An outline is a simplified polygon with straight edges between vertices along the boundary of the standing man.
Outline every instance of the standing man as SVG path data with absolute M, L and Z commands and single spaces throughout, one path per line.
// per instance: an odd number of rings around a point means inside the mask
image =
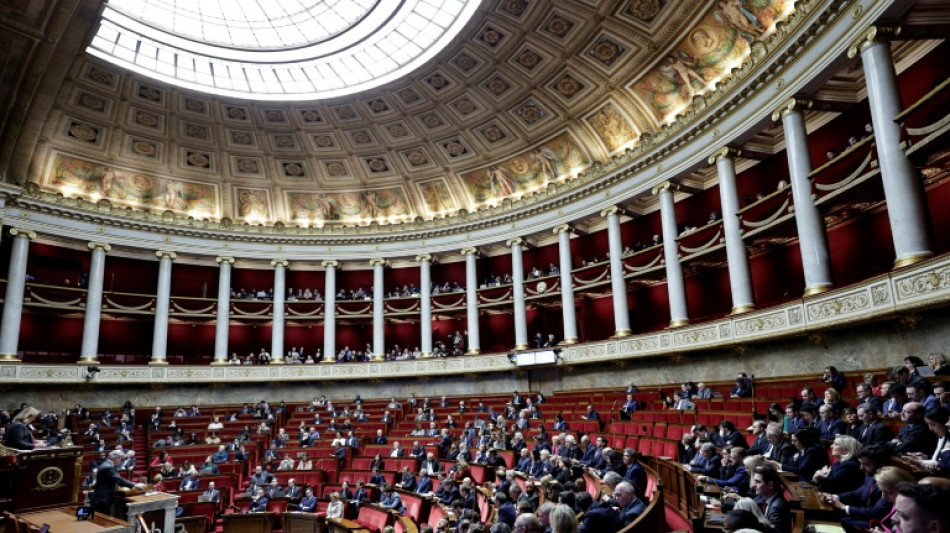
M 122 452 L 115 450 L 108 454 L 108 458 L 98 466 L 95 488 L 90 500 L 95 512 L 112 516 L 112 509 L 115 498 L 115 494 L 119 486 L 127 488 L 134 488 L 145 491 L 146 487 L 144 483 L 133 483 L 121 477 L 115 467 L 114 462 L 120 460 L 122 456 Z

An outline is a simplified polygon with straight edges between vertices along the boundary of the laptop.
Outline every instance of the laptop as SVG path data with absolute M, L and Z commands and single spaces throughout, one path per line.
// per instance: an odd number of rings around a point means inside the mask
M 723 513 L 713 512 L 708 515 L 707 523 L 714 525 L 720 525 L 724 523 L 725 516 Z
M 197 501 L 200 502 L 212 502 L 214 501 L 212 496 L 210 495 L 202 494 L 198 496 Z

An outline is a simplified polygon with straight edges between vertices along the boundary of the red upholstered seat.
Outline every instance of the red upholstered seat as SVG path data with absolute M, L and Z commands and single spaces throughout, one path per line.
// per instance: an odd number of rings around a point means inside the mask
M 392 516 L 387 512 L 368 505 L 362 505 L 355 521 L 373 533 L 381 533 L 385 527 L 392 524 Z

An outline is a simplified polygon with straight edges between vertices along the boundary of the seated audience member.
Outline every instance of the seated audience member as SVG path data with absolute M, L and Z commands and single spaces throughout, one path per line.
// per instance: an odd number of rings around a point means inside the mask
M 755 420 L 748 430 L 754 437 L 753 444 L 748 448 L 748 453 L 752 455 L 758 455 L 763 453 L 768 449 L 769 443 L 767 438 L 766 431 L 768 424 L 766 420 Z
M 884 444 L 890 441 L 895 437 L 889 425 L 885 424 L 879 417 L 881 412 L 871 404 L 866 403 L 858 406 L 858 416 L 862 423 L 859 432 L 858 440 L 865 446 L 871 445 Z
M 869 383 L 861 382 L 855 388 L 855 394 L 858 400 L 859 405 L 865 404 L 874 406 L 880 413 L 883 406 L 883 401 L 881 398 L 874 395 L 872 387 Z
M 892 454 L 898 455 L 918 453 L 927 456 L 932 455 L 936 447 L 937 439 L 936 435 L 930 431 L 924 421 L 924 408 L 922 404 L 915 402 L 911 402 L 904 405 L 901 412 L 901 419 L 907 423 L 900 431 L 897 436 L 887 444 Z
M 933 475 L 946 476 L 950 475 L 950 433 L 947 426 L 950 415 L 950 409 L 939 407 L 928 410 L 925 414 L 925 422 L 938 440 L 933 453 L 929 456 L 921 455 L 913 456 L 911 460 L 917 463 L 920 467 Z
M 784 428 L 785 433 L 790 435 L 793 434 L 806 425 L 806 421 L 801 417 L 799 408 L 795 403 L 790 403 L 785 406 Z
M 841 419 L 839 414 L 831 404 L 824 404 L 819 409 L 819 421 L 817 427 L 819 432 L 820 440 L 826 443 L 833 441 L 838 434 L 847 434 L 847 424 Z
M 899 418 L 904 404 L 907 403 L 906 385 L 902 383 L 893 383 L 887 387 L 887 394 L 890 398 L 884 404 L 882 410 L 883 415 L 888 418 Z M 906 369 L 903 369 L 905 373 L 906 375 Z M 882 391 L 882 396 L 885 394 Z
M 844 512 L 845 516 L 841 518 L 842 525 L 846 531 L 863 531 L 869 528 L 871 521 L 878 521 L 888 514 L 892 506 L 882 495 L 880 487 L 875 481 L 875 477 L 878 471 L 887 465 L 890 460 L 890 454 L 883 446 L 873 445 L 862 448 L 857 454 L 861 469 L 865 476 L 860 487 L 852 491 L 835 494 L 821 493 L 823 500 L 837 509 Z
M 624 481 L 617 485 L 613 492 L 613 495 L 619 507 L 619 514 L 617 527 L 622 528 L 628 525 L 646 510 L 646 506 L 639 496 L 636 488 L 631 483 Z
M 821 399 L 817 398 L 812 387 L 806 386 L 801 389 L 800 396 L 801 399 L 799 407 L 801 409 L 810 406 L 814 407 L 817 410 L 824 401 Z
M 945 355 L 941 353 L 931 353 L 928 357 L 928 364 L 933 369 L 935 376 L 945 376 L 950 375 L 950 366 Z
M 950 531 L 950 488 L 943 486 L 925 485 L 907 482 L 897 485 L 897 494 L 895 502 L 895 520 L 901 533 L 938 533 Z
M 723 467 L 721 470 L 720 477 L 697 476 L 697 479 L 711 482 L 716 484 L 722 488 L 727 488 L 734 492 L 739 492 L 743 487 L 747 487 L 749 482 L 750 476 L 744 463 L 747 453 L 745 449 L 741 447 L 732 447 L 723 463 Z
M 747 398 L 752 396 L 752 389 L 749 381 L 745 376 L 744 378 L 744 373 L 735 379 L 735 385 L 730 393 L 730 398 Z
M 689 465 L 689 471 L 709 477 L 718 477 L 719 471 L 721 464 L 721 458 L 717 453 L 715 443 L 707 442 L 701 445 L 699 452 Z
M 318 501 L 313 492 L 313 488 L 307 487 L 305 495 L 301 500 L 297 507 L 298 511 L 306 513 L 315 513 Z M 339 494 L 334 492 L 331 496 L 331 506 L 332 504 L 332 500 L 334 494 L 339 501 Z M 339 517 L 342 517 L 342 505 L 341 505 Z M 328 507 L 328 516 L 329 514 L 329 505 Z
M 861 448 L 861 444 L 855 438 L 845 435 L 838 435 L 834 440 L 831 447 L 832 455 L 837 459 L 832 465 L 821 468 L 813 475 L 812 480 L 822 492 L 837 494 L 857 489 L 862 484 L 864 477 L 857 455 Z
M 754 517 L 755 522 L 752 526 L 753 531 L 771 532 L 774 529 L 771 523 L 764 513 L 763 507 L 759 505 L 759 502 L 750 497 L 741 497 L 736 502 L 732 510 L 736 511 L 749 513 Z
M 344 514 L 344 505 L 339 492 L 333 492 L 330 497 L 330 501 L 326 510 L 326 518 L 343 518 Z M 308 489 L 308 492 L 312 493 L 312 489 Z
M 795 473 L 803 480 L 810 480 L 818 470 L 829 464 L 828 454 L 820 443 L 817 430 L 813 428 L 803 428 L 794 434 L 791 439 L 798 451 L 790 460 L 781 463 L 781 470 Z
M 840 393 L 844 390 L 846 384 L 844 376 L 839 372 L 835 366 L 826 366 L 820 382 L 827 383 Z
M 748 445 L 741 433 L 737 430 L 733 422 L 728 420 L 724 420 L 719 423 L 719 432 L 713 435 L 713 441 L 718 447 L 735 446 L 746 448 Z
M 769 465 L 761 465 L 754 470 L 752 481 L 758 501 L 763 508 L 763 512 L 776 533 L 790 533 L 792 529 L 792 514 L 787 501 L 785 500 L 782 482 L 777 470 Z

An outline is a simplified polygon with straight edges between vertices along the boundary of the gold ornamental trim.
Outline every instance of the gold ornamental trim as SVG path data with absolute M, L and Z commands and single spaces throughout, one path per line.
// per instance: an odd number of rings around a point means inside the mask
M 36 487 L 32 490 L 42 491 L 46 491 L 58 489 L 64 485 L 64 480 L 65 476 L 63 471 L 59 468 L 54 466 L 50 466 L 39 471 L 36 477 Z

